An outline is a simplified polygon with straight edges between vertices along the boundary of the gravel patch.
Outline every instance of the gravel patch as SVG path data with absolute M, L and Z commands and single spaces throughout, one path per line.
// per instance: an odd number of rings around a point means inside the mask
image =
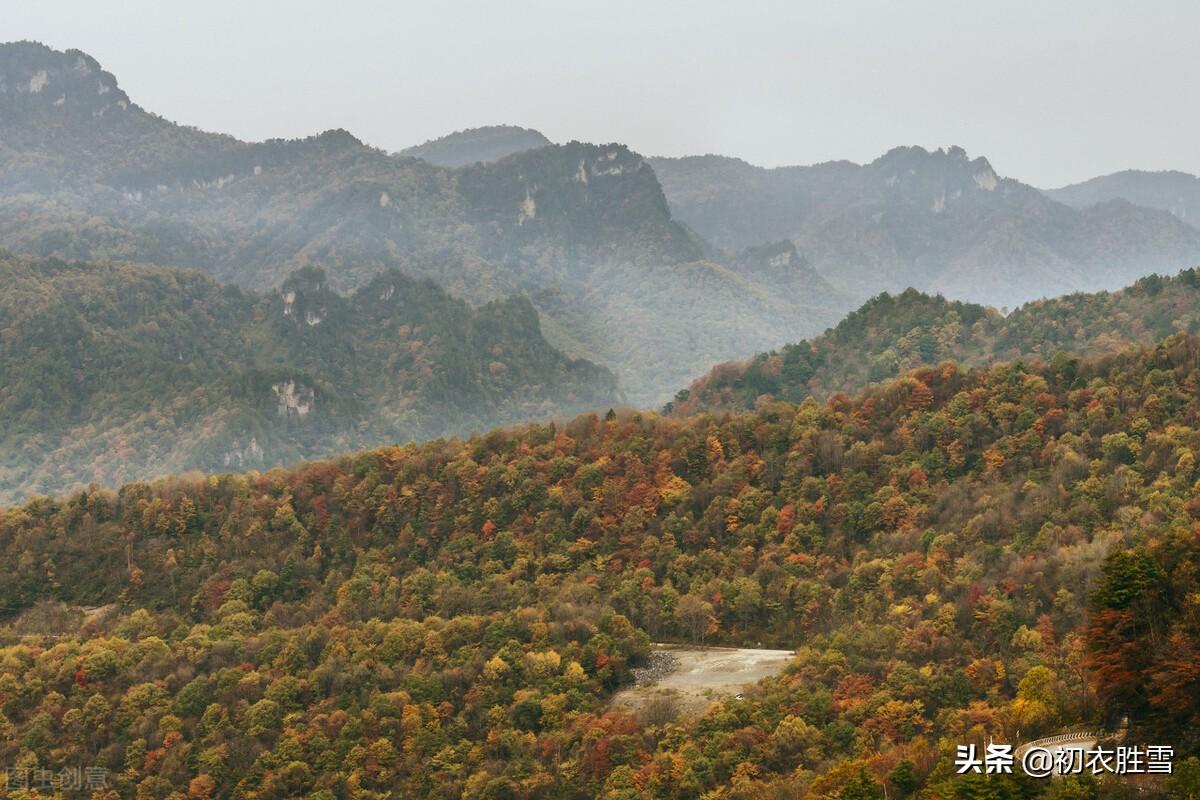
M 643 667 L 638 667 L 631 670 L 636 686 L 642 687 L 656 684 L 679 669 L 680 661 L 675 655 L 667 651 L 655 650 L 650 653 L 647 665 Z

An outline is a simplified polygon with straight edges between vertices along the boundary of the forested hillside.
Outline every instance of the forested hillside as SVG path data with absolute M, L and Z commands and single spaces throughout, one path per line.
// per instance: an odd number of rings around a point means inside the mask
M 1022 359 L 1052 360 L 1059 352 L 1077 357 L 1105 355 L 1136 343 L 1150 343 L 1176 332 L 1196 333 L 1200 328 L 1200 270 L 1188 269 L 1169 279 L 1153 274 L 1118 292 L 1080 293 L 1027 304 L 1006 316 L 993 309 L 909 290 L 897 295 L 884 294 L 876 297 L 821 336 L 758 355 L 746 361 L 721 364 L 677 395 L 667 408 L 677 415 L 706 411 L 750 409 L 765 396 L 798 402 L 811 394 L 821 400 L 838 391 L 861 391 L 867 384 L 947 360 L 974 365 Z
M 494 302 L 475 309 L 450 297 L 428 280 L 418 281 L 393 271 L 379 275 L 348 298 L 329 291 L 322 272 L 307 268 L 288 278 L 279 291 L 263 295 L 218 284 L 196 273 L 130 264 L 76 264 L 0 254 L 0 475 L 0 497 L 9 501 L 35 493 L 57 493 L 94 482 L 108 486 L 181 471 L 261 469 L 375 445 L 485 430 L 498 425 L 607 408 L 621 400 L 614 376 L 602 367 L 566 357 L 543 339 L 536 312 L 524 297 Z
M 711 798 L 928 798 L 1123 797 L 1121 787 L 1079 780 L 1033 782 L 998 776 L 953 776 L 955 744 L 1022 740 L 1075 725 L 1097 727 L 1129 714 L 1133 741 L 1173 744 L 1179 767 L 1173 797 L 1195 792 L 1200 705 L 1194 656 L 1200 649 L 1194 578 L 1199 567 L 1196 451 L 1200 448 L 1200 340 L 1179 334 L 1158 345 L 1099 359 L 968 369 L 943 364 L 821 403 L 767 403 L 751 414 L 678 420 L 646 414 L 583 416 L 564 426 L 538 425 L 452 442 L 386 448 L 284 471 L 168 480 L 36 501 L 0 512 L 0 600 L 10 615 L 0 651 L 0 761 L 53 769 L 83 761 L 109 768 L 114 792 L 151 797 Z M 717 702 L 698 720 L 643 719 L 606 708 L 607 699 L 645 657 L 650 639 L 692 639 L 795 647 L 791 667 L 740 698 Z

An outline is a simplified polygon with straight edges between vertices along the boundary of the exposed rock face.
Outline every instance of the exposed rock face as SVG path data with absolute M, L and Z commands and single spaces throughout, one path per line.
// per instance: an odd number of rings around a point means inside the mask
M 786 240 L 748 248 L 737 255 L 731 262 L 731 266 L 742 271 L 783 272 L 807 268 L 805 261 L 798 253 L 794 243 Z
M 232 446 L 223 456 L 223 466 L 236 469 L 246 469 L 263 464 L 264 458 L 264 451 L 253 434 L 244 446 L 235 441 Z
M 521 204 L 517 223 L 522 225 L 537 218 L 537 209 L 536 202 L 533 197 L 534 186 L 527 189 L 525 197 Z
M 282 417 L 294 416 L 300 418 L 306 417 L 315 408 L 315 393 L 312 388 L 301 384 L 297 384 L 295 380 L 289 380 L 272 385 L 272 390 L 277 400 L 278 415 Z
M 303 321 L 308 327 L 317 327 L 328 317 L 328 306 L 330 302 L 336 302 L 337 296 L 327 288 L 324 275 L 313 269 L 297 271 L 286 280 L 280 290 L 279 295 L 282 301 L 282 313 L 284 317 Z

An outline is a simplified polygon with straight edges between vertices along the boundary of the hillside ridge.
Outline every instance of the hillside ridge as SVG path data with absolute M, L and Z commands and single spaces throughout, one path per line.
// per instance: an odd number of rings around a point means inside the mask
M 623 399 L 611 371 L 564 355 L 543 339 L 537 311 L 526 297 L 513 297 L 474 308 L 451 298 L 431 282 L 386 271 L 347 297 L 331 291 L 324 273 L 311 267 L 295 272 L 274 292 L 261 294 L 219 285 L 197 273 L 130 264 L 81 264 L 0 254 L 0 275 L 6 286 L 0 317 L 0 499 L 59 492 L 90 483 L 111 486 L 173 472 L 265 469 L 373 445 L 471 433 L 501 425 L 620 405 Z

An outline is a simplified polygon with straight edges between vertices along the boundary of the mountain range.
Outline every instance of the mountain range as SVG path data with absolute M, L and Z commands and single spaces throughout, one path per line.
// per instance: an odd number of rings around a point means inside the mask
M 675 217 L 733 260 L 745 249 L 788 240 L 839 289 L 856 297 L 914 287 L 1000 306 L 1081 289 L 1116 288 L 1154 270 L 1169 272 L 1197 261 L 1195 232 L 1147 209 L 1165 211 L 1192 227 L 1200 227 L 1200 178 L 1183 172 L 1124 171 L 1046 192 L 998 175 L 986 158 L 970 159 L 962 148 L 933 151 L 912 147 L 895 149 L 868 165 L 844 162 L 766 169 L 723 156 L 650 159 Z M 480 162 L 544 145 L 548 140 L 536 132 L 507 125 L 460 132 L 426 144 L 435 164 L 439 147 L 471 153 Z
M 337 129 L 303 139 L 253 143 L 172 123 L 138 106 L 97 62 L 86 54 L 24 42 L 0 45 L 0 246 L 36 258 L 22 267 L 35 307 L 67 307 L 61 287 L 35 279 L 40 264 L 68 262 L 78 274 L 112 274 L 116 283 L 145 276 L 132 267 L 192 269 L 247 292 L 236 311 L 213 283 L 194 300 L 238 334 L 223 354 L 238 372 L 275 368 L 303 375 L 336 420 L 279 433 L 279 421 L 244 423 L 269 395 L 235 396 L 210 369 L 154 399 L 160 405 L 199 390 L 208 399 L 189 411 L 193 432 L 154 456 L 114 456 L 110 437 L 131 419 L 116 413 L 97 423 L 73 411 L 60 426 L 45 417 L 12 428 L 37 442 L 11 437 L 5 485 L 21 491 L 50 491 L 84 482 L 135 479 L 160 470 L 277 464 L 399 438 L 460 433 L 521 418 L 618 404 L 657 406 L 712 365 L 820 334 L 863 298 L 912 287 L 997 306 L 1081 289 L 1116 288 L 1152 271 L 1172 272 L 1200 261 L 1200 232 L 1167 211 L 1111 198 L 1077 209 L 997 172 L 961 149 L 897 148 L 866 166 L 844 162 L 767 170 L 723 156 L 649 160 L 622 144 L 553 143 L 534 130 L 507 126 L 462 131 L 392 155 Z M 319 270 L 323 308 L 346 307 L 346 319 L 403 325 L 354 311 L 384 279 L 414 281 L 431 314 L 450 308 L 441 341 L 462 337 L 465 362 L 380 383 L 319 360 L 356 346 L 387 361 L 403 344 L 356 324 L 327 322 L 305 333 L 328 341 L 303 359 L 272 340 L 265 363 L 255 353 L 246 308 L 260 308 L 310 270 Z M 478 371 L 485 347 L 470 338 L 498 308 L 521 320 L 496 347 L 512 354 L 528 334 L 527 367 L 511 382 Z M 88 465 L 54 480 L 47 471 L 67 442 L 87 453 L 70 461 Z M 443 402 L 441 381 L 481 387 L 459 403 Z M 141 344 L 133 337 L 112 345 L 114 358 L 131 358 Z M 245 462 L 230 454 L 248 447 L 250 433 L 263 454 Z
M 522 293 L 532 301 L 550 343 L 572 357 L 590 359 L 615 371 L 631 404 L 654 405 L 711 364 L 817 334 L 868 296 L 910 287 L 999 306 L 1080 290 L 1115 289 L 1153 271 L 1171 272 L 1200 262 L 1200 232 L 1166 211 L 1112 199 L 1079 210 L 996 172 L 984 158 L 969 158 L 964 151 L 897 148 L 866 166 L 843 162 L 768 170 L 718 155 L 680 159 L 644 158 L 624 145 L 552 144 L 536 131 L 508 126 L 462 131 L 391 156 L 338 129 L 300 140 L 251 143 L 170 123 L 139 107 L 93 58 L 25 42 L 0 46 L 0 245 L 17 252 L 76 260 L 121 260 L 196 268 L 222 281 L 260 290 L 273 290 L 296 268 L 319 267 L 335 291 L 350 292 L 388 269 L 434 280 L 451 294 L 476 305 Z M 767 267 L 757 258 L 786 242 L 795 249 Z
M 815 332 L 834 321 L 843 303 L 824 281 L 794 283 L 788 293 L 707 258 L 705 244 L 673 219 L 652 168 L 640 155 L 621 145 L 556 144 L 454 169 L 368 147 L 346 131 L 331 131 L 302 140 L 249 143 L 172 124 L 140 108 L 93 59 L 76 51 L 63 53 L 32 43 L 0 45 L 0 245 L 25 254 L 87 260 L 115 259 L 196 268 L 224 282 L 262 290 L 275 288 L 293 271 L 306 265 L 322 268 L 336 291 L 352 291 L 389 268 L 434 280 L 452 294 L 476 305 L 524 293 L 540 312 L 547 337 L 563 351 L 600 362 L 616 371 L 631 402 L 651 404 L 710 363 L 784 342 L 797 330 Z
M 552 799 L 1109 800 L 1200 797 L 1200 335 L 1200 238 L 1182 178 L 1126 174 L 1043 193 L 956 149 L 897 148 L 874 161 L 765 169 L 726 157 L 646 158 L 622 144 L 551 143 L 535 131 L 507 126 L 463 131 L 390 155 L 341 130 L 257 144 L 177 125 L 140 108 L 89 55 L 20 43 L 0 46 L 0 426 L 0 692 L 0 758 L 12 797 L 43 796 L 11 785 L 29 775 L 69 794 L 63 775 L 104 781 L 95 798 Z M 959 769 L 964 745 L 1020 744 L 1066 731 L 1119 731 L 1122 742 L 1170 748 L 1173 774 L 1033 777 Z M 655 681 L 688 660 L 714 657 L 724 685 L 692 711 Z M 763 647 L 787 648 L 781 672 L 762 670 Z M 643 410 L 707 369 L 660 412 Z
M 804 258 L 838 290 L 857 298 L 911 287 L 1001 307 L 1080 290 L 1115 289 L 1153 271 L 1170 273 L 1200 262 L 1200 232 L 1169 212 L 1114 199 L 1080 208 L 1069 206 L 1024 183 L 999 175 L 985 158 L 970 158 L 961 147 L 930 151 L 915 147 L 897 148 L 868 164 L 833 162 L 801 167 L 761 168 L 737 159 L 720 156 L 650 159 L 675 217 L 718 248 L 733 252 L 768 241 L 791 240 Z
M 1154 172 L 1135 170 L 1127 170 L 1047 191 L 1048 195 L 1054 199 L 1078 208 L 1116 200 L 1123 200 L 1145 207 L 1165 210 L 1193 226 L 1200 227 L 1200 177 L 1179 171 L 1166 171 Z

